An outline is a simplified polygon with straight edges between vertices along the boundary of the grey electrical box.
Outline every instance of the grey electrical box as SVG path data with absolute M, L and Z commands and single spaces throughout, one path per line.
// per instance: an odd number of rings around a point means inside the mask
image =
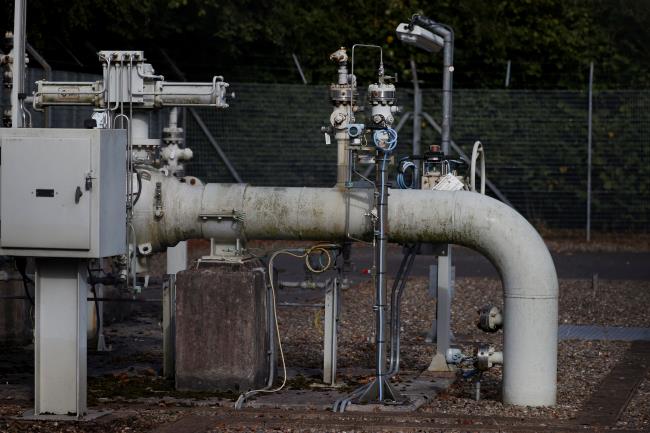
M 76 129 L 0 128 L 0 254 L 22 256 L 96 258 L 125 254 L 126 224 L 126 130 L 98 129 Z

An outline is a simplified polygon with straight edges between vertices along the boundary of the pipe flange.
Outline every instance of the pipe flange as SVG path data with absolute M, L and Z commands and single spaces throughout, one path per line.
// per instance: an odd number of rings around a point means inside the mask
M 357 92 L 349 85 L 342 85 L 334 84 L 330 86 L 330 98 L 334 104 L 350 104 L 355 102 L 357 96 Z
M 394 84 L 385 84 L 371 84 L 368 88 L 368 98 L 371 104 L 376 105 L 391 105 L 395 103 L 396 99 L 396 90 Z
M 480 371 L 485 371 L 491 368 L 496 364 L 503 364 L 503 352 L 497 351 L 494 347 L 487 344 L 479 344 L 476 350 L 475 363 L 475 368 Z
M 478 310 L 479 318 L 477 324 L 478 328 L 486 332 L 492 333 L 497 331 L 502 328 L 503 322 L 503 316 L 501 311 L 499 307 L 490 304 L 486 304 Z

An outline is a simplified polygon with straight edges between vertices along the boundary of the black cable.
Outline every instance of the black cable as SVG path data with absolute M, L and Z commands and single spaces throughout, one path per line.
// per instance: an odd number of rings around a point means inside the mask
M 138 190 L 135 198 L 133 202 L 133 206 L 135 206 L 139 199 L 141 195 L 142 185 L 142 180 L 141 175 L 139 171 L 136 171 L 136 177 L 138 185 Z
M 102 321 L 99 309 L 99 302 L 95 300 L 94 302 L 96 318 L 97 322 L 96 337 L 98 340 L 100 336 L 101 324 Z M 95 282 L 93 281 L 92 274 L 92 273 L 89 266 L 88 268 L 88 272 L 90 277 L 91 283 L 91 291 L 93 295 L 93 298 L 97 299 L 98 297 L 96 291 Z
M 34 300 L 29 291 L 28 284 L 30 282 L 34 282 L 26 275 L 27 259 L 24 257 L 15 257 L 15 263 L 16 267 L 22 278 L 24 290 L 27 298 L 29 299 L 31 305 L 34 306 Z

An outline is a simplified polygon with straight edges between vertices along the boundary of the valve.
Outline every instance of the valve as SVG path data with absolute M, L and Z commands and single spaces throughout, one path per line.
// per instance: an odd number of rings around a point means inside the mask
M 485 371 L 492 367 L 496 364 L 503 364 L 503 353 L 495 350 L 495 348 L 489 345 L 485 344 L 481 344 L 477 347 L 476 354 L 475 368 L 480 371 Z
M 479 318 L 477 324 L 478 328 L 486 332 L 492 333 L 497 331 L 502 328 L 503 324 L 503 315 L 500 308 L 496 306 L 490 304 L 486 304 L 478 310 Z

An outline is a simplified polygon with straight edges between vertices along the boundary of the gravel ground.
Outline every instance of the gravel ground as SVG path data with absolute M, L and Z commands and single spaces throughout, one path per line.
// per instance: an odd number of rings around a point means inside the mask
M 622 357 L 629 344 L 621 342 L 596 342 L 564 341 L 559 344 L 558 381 L 558 405 L 553 408 L 518 408 L 502 405 L 499 401 L 501 369 L 496 368 L 484 374 L 482 382 L 482 401 L 474 402 L 472 383 L 460 380 L 443 394 L 420 409 L 420 413 L 441 413 L 463 415 L 498 416 L 547 419 L 573 419 L 600 381 Z M 560 285 L 560 323 L 582 323 L 627 326 L 650 326 L 650 317 L 646 312 L 650 299 L 650 282 L 600 281 L 594 296 L 591 281 L 561 280 Z M 369 369 L 374 366 L 374 346 L 372 340 L 374 329 L 374 287 L 368 282 L 345 290 L 342 294 L 342 312 L 339 337 L 339 368 L 347 374 L 342 378 L 352 382 L 367 380 L 352 369 L 364 368 Z M 95 423 L 79 425 L 66 423 L 56 424 L 51 423 L 17 424 L 11 421 L 0 421 L 0 431 L 61 432 L 145 432 L 156 426 L 179 418 L 183 411 L 160 402 L 141 407 L 120 403 L 101 403 L 115 411 L 111 419 Z M 433 354 L 433 347 L 424 341 L 433 318 L 435 303 L 427 294 L 425 278 L 417 278 L 408 283 L 402 302 L 402 370 L 421 371 L 427 367 Z M 502 304 L 501 284 L 498 280 L 478 278 L 464 278 L 457 281 L 452 312 L 453 331 L 459 345 L 469 353 L 478 341 L 491 343 L 501 349 L 501 333 L 485 334 L 476 328 L 476 309 L 487 302 Z M 320 369 L 322 361 L 322 311 L 314 309 L 280 308 L 279 320 L 288 366 Z M 642 384 L 619 422 L 621 428 L 648 428 L 650 421 L 650 374 Z M 30 406 L 29 402 L 1 401 L 0 417 L 17 415 Z M 321 301 L 319 293 L 313 293 L 312 299 Z M 255 431 L 243 428 L 235 431 Z M 156 327 L 155 320 L 151 320 L 151 326 Z
M 645 378 L 637 390 L 637 392 L 633 397 L 616 426 L 631 428 L 650 430 L 650 369 Z
M 425 407 L 423 411 L 459 414 L 566 418 L 573 418 L 600 381 L 621 358 L 630 343 L 618 342 L 602 342 L 562 341 L 559 346 L 558 379 L 558 405 L 554 408 L 535 409 L 504 406 L 499 401 L 501 369 L 496 368 L 483 375 L 482 388 L 483 400 L 478 403 L 473 400 L 473 383 L 458 381 L 448 392 Z M 607 296 L 599 296 L 586 307 L 574 300 L 585 287 L 586 281 L 561 281 L 560 318 L 565 323 L 593 323 L 613 325 L 648 326 L 650 319 L 644 311 L 650 300 L 650 283 L 601 282 L 601 287 L 607 287 Z M 370 282 L 349 289 L 343 293 L 343 307 L 339 336 L 339 367 L 372 367 L 374 363 L 374 348 L 372 341 L 374 318 L 372 311 L 374 290 Z M 488 301 L 502 304 L 501 283 L 496 280 L 468 278 L 458 280 L 452 311 L 453 331 L 459 345 L 467 353 L 471 353 L 477 342 L 490 342 L 500 350 L 502 346 L 502 333 L 485 334 L 476 327 L 476 309 Z M 429 365 L 433 352 L 433 346 L 424 343 L 432 318 L 436 303 L 427 295 L 425 279 L 414 279 L 407 285 L 402 304 L 402 369 L 407 370 L 424 370 Z M 320 312 L 293 309 L 279 312 L 281 329 L 288 366 L 306 366 L 318 368 L 321 362 L 322 327 Z M 614 317 L 606 314 L 608 308 L 625 311 L 630 314 Z M 636 291 L 637 297 L 625 302 L 627 291 Z

